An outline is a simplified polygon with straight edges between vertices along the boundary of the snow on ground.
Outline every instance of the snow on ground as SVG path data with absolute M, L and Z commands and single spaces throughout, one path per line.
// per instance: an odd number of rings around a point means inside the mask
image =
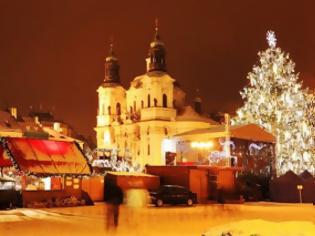
M 256 220 L 244 220 L 231 223 L 212 228 L 212 229 L 202 236 L 216 236 L 229 235 L 228 233 L 233 236 L 315 236 L 315 226 L 312 222 L 302 221 L 272 222 L 258 219 Z
M 226 204 L 200 205 L 192 207 L 178 206 L 168 206 L 160 208 L 153 207 L 141 208 L 133 208 L 122 206 L 120 214 L 120 222 L 117 229 L 107 228 L 107 208 L 105 204 L 101 203 L 94 206 L 41 209 L 20 209 L 5 211 L 0 211 L 0 235 L 13 236 L 35 236 L 39 235 L 52 236 L 82 236 L 117 235 L 122 236 L 126 235 L 131 236 L 165 236 L 169 235 L 174 236 L 200 236 L 204 234 L 207 236 L 222 236 L 222 233 L 230 231 L 233 236 L 310 236 L 315 236 L 315 207 L 310 204 L 286 204 L 264 203 L 255 203 L 239 205 Z

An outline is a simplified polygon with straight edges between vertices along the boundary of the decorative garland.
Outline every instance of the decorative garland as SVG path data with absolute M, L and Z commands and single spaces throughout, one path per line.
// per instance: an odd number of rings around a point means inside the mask
M 0 137 L 0 144 L 3 148 L 4 151 L 9 158 L 12 163 L 14 168 L 21 173 L 28 176 L 35 177 L 43 178 L 48 177 L 54 176 L 57 177 L 67 177 L 65 176 L 75 177 L 86 176 L 90 176 L 91 174 L 84 174 L 80 173 L 76 174 L 54 173 L 53 174 L 49 173 L 45 174 L 45 173 L 40 174 L 27 171 L 22 171 L 19 165 L 16 161 L 13 154 L 10 149 L 10 143 L 9 143 L 7 138 L 3 137 Z M 75 146 L 79 149 L 80 153 L 82 154 L 87 163 L 90 173 L 92 173 L 92 167 L 89 162 L 87 158 L 82 151 L 78 143 L 76 142 L 74 142 Z
M 3 150 L 9 158 L 11 162 L 12 162 L 15 169 L 21 172 L 22 172 L 21 168 L 20 167 L 16 161 L 12 153 L 9 148 L 9 144 L 7 139 L 3 137 L 0 137 L 0 141 L 1 145 L 3 148 Z

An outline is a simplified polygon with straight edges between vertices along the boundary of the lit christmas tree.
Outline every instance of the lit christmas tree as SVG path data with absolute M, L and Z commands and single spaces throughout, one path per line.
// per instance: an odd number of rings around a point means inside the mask
M 314 124 L 312 124 L 314 116 L 314 96 L 306 89 L 302 89 L 302 84 L 298 79 L 298 74 L 294 73 L 295 64 L 290 60 L 289 55 L 276 46 L 276 38 L 274 32 L 268 30 L 267 35 L 267 40 L 270 47 L 266 50 L 257 54 L 260 56 L 259 65 L 253 66 L 253 71 L 248 74 L 249 85 L 241 91 L 241 95 L 244 100 L 244 105 L 237 112 L 237 116 L 232 122 L 237 124 L 252 123 L 256 123 L 275 135 L 276 139 L 276 161 L 275 166 L 277 175 L 285 174 L 289 169 L 299 174 L 305 170 L 307 170 L 314 174 L 315 161 L 314 150 Z

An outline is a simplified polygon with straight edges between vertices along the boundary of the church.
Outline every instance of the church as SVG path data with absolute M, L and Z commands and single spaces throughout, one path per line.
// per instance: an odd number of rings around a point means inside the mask
M 97 149 L 114 149 L 118 151 L 118 156 L 124 157 L 129 156 L 133 163 L 137 163 L 142 166 L 149 165 L 173 165 L 175 161 L 174 157 L 176 154 L 176 142 L 173 138 L 175 135 L 193 130 L 209 128 L 218 124 L 209 118 L 201 114 L 201 99 L 196 97 L 194 107 L 187 105 L 185 92 L 180 87 L 176 80 L 167 72 L 166 55 L 166 49 L 164 44 L 160 37 L 158 27 L 156 24 L 154 38 L 149 47 L 148 57 L 145 59 L 146 65 L 146 70 L 144 74 L 138 76 L 131 80 L 129 89 L 124 88 L 120 81 L 120 68 L 119 61 L 114 53 L 112 44 L 111 43 L 109 55 L 105 59 L 105 77 L 103 82 L 97 90 L 98 98 L 97 124 L 95 128 L 97 144 Z

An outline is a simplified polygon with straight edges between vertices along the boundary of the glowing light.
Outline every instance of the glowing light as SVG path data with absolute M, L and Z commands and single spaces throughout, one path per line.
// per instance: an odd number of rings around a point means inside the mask
M 175 141 L 173 141 L 169 139 L 164 139 L 162 145 L 162 150 L 165 152 L 176 152 L 176 145 Z
M 110 138 L 110 134 L 109 131 L 105 131 L 104 136 L 104 144 L 110 144 L 111 142 Z
M 44 190 L 51 190 L 51 178 L 49 177 L 44 178 L 40 179 L 43 181 L 44 185 Z
M 207 141 L 209 142 L 193 142 L 191 143 L 191 147 L 194 148 L 205 149 L 213 147 L 213 142 L 211 141 Z
M 269 47 L 274 48 L 276 47 L 276 44 L 277 40 L 275 34 L 275 32 L 270 30 L 267 32 L 266 38 L 269 46 Z
M 237 110 L 237 117 L 233 120 L 233 124 L 243 124 L 254 123 L 260 125 L 275 136 L 276 140 L 275 155 L 276 153 L 276 166 L 277 175 L 285 174 L 288 170 L 293 170 L 296 174 L 300 174 L 305 170 L 313 170 L 315 166 L 315 149 L 313 136 L 315 132 L 313 120 L 315 119 L 315 98 L 309 89 L 303 89 L 297 73 L 294 72 L 295 65 L 290 59 L 288 54 L 283 52 L 279 47 L 275 48 L 277 40 L 273 31 L 267 31 L 267 38 L 270 48 L 262 52 L 259 52 L 259 65 L 255 65 L 247 77 L 250 83 L 241 92 L 241 96 L 244 101 L 244 106 Z M 251 146 L 250 150 L 255 151 L 258 147 Z

